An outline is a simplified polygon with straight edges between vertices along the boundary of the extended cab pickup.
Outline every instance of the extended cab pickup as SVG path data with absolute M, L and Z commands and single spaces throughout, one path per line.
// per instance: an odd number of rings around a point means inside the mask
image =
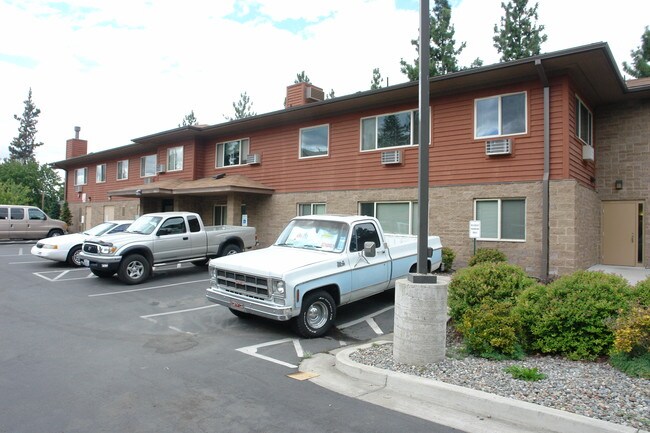
M 317 337 L 323 335 L 333 325 L 337 307 L 395 287 L 396 280 L 416 271 L 417 255 L 417 238 L 411 235 L 385 235 L 377 219 L 363 216 L 338 216 L 321 215 L 295 218 L 286 227 L 274 245 L 245 254 L 218 258 L 209 262 L 210 284 L 206 295 L 209 300 L 227 307 L 239 318 L 252 314 L 280 321 L 292 320 L 297 333 L 305 337 Z M 441 262 L 441 242 L 438 236 L 428 236 L 429 269 L 437 269 Z
M 137 284 L 146 280 L 150 275 L 154 267 L 172 263 L 189 262 L 198 265 L 205 265 L 210 258 L 235 254 L 256 246 L 256 232 L 254 227 L 226 226 L 211 226 L 205 227 L 199 215 L 191 212 L 162 212 L 143 215 L 134 222 L 123 233 L 104 238 L 95 238 L 84 241 L 80 257 L 83 264 L 91 269 L 92 273 L 101 278 L 107 278 L 116 273 L 121 281 L 127 284 Z

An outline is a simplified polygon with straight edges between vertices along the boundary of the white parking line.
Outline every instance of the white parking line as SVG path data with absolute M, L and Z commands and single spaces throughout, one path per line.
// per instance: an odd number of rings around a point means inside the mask
M 83 271 L 88 272 L 88 269 L 84 268 L 78 269 L 71 269 L 63 271 L 58 270 L 56 271 L 51 271 L 35 272 L 32 274 L 51 282 L 60 281 L 69 281 L 88 278 L 88 276 L 82 277 L 72 278 L 68 278 L 64 280 L 60 280 L 58 279 L 70 272 L 78 272 Z M 53 277 L 49 277 L 44 274 L 58 274 Z
M 274 345 L 286 343 L 290 342 L 294 342 L 294 347 L 296 347 L 296 343 L 297 339 L 287 338 L 285 339 L 277 340 L 256 345 L 244 347 L 236 349 L 236 350 L 246 354 L 252 356 L 268 361 L 291 368 L 298 368 L 297 365 L 292 364 L 273 358 L 263 355 L 257 353 L 257 349 L 260 348 Z M 300 346 L 299 341 L 297 346 Z M 302 347 L 300 350 L 302 351 Z
M 358 324 L 363 322 L 367 322 L 370 324 L 367 319 L 371 319 L 376 316 L 392 309 L 394 309 L 394 306 L 389 306 L 372 314 L 365 316 L 350 322 L 344 323 L 346 324 L 337 325 L 337 328 L 342 329 Z
M 217 304 L 214 304 L 210 305 L 204 306 L 188 309 L 172 311 L 154 314 L 139 316 L 144 319 L 148 319 L 154 317 L 164 316 L 167 315 L 183 313 L 193 311 L 216 307 L 217 307 L 221 306 Z
M 202 279 L 204 280 L 199 280 L 183 282 L 157 286 L 147 287 L 135 289 L 110 292 L 95 294 L 88 295 L 88 297 L 93 297 L 114 295 L 121 294 L 152 290 L 163 288 L 171 287 L 180 285 L 197 283 L 202 282 L 209 281 L 209 279 Z
M 43 263 L 46 263 L 42 260 L 38 260 L 36 261 L 15 262 L 11 262 L 7 263 L 10 265 L 25 264 Z
M 378 335 L 382 335 L 384 334 L 383 332 L 373 318 L 368 318 L 366 321 L 373 331 Z

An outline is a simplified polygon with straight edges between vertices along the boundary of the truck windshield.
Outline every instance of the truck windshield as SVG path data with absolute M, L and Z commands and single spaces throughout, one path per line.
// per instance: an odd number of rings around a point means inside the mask
M 278 239 L 275 245 L 297 248 L 310 249 L 314 249 L 329 252 L 340 252 L 344 250 L 349 229 L 347 223 L 329 221 L 315 220 L 292 220 L 282 233 Z
M 155 229 L 161 221 L 162 217 L 154 216 L 143 216 L 139 218 L 132 224 L 129 227 L 125 232 L 131 233 L 146 234 L 151 234 Z

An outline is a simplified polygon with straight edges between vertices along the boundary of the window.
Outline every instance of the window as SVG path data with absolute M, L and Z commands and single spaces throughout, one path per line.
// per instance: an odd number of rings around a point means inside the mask
M 128 179 L 128 160 L 121 160 L 123 161 L 118 161 L 117 166 L 117 180 L 121 180 Z
M 106 180 L 106 164 L 101 164 L 96 166 L 96 183 L 104 183 Z
M 373 242 L 378 249 L 380 246 L 380 242 L 377 230 L 374 224 L 370 223 L 363 223 L 355 226 L 350 243 L 350 252 L 363 251 L 366 242 Z
M 156 172 L 156 166 L 157 160 L 156 155 L 149 155 L 140 158 L 140 177 L 144 177 L 155 176 Z
M 321 215 L 326 213 L 326 203 L 307 203 L 305 204 L 298 204 L 298 215 L 300 216 L 317 215 Z
M 382 226 L 384 232 L 395 234 L 417 234 L 418 230 L 418 202 L 367 202 L 365 203 L 360 203 L 360 215 L 372 216 L 378 219 Z
M 227 223 L 227 211 L 226 213 L 227 208 L 226 205 L 215 205 L 214 207 L 213 218 L 213 225 L 226 225 Z
M 485 240 L 525 240 L 525 199 L 493 199 L 489 200 L 475 200 L 475 219 L 481 221 L 481 230 L 480 239 Z
M 233 141 L 216 144 L 216 167 L 224 167 L 242 165 L 246 164 L 246 160 L 249 150 L 249 139 L 242 139 Z
M 24 209 L 22 208 L 11 208 L 11 213 L 10 211 L 11 219 L 12 220 L 23 220 L 25 216 Z
M 75 169 L 75 179 L 74 184 L 75 186 L 80 185 L 86 185 L 87 183 L 87 168 L 83 168 L 79 169 Z
M 328 156 L 329 142 L 329 125 L 322 125 L 313 127 L 305 128 L 300 129 L 300 158 L 304 158 L 324 156 Z
M 361 119 L 362 126 L 361 151 L 401 146 L 418 145 L 419 125 L 419 110 L 408 111 Z
M 0 207 L 0 220 L 4 220 L 8 219 L 9 211 L 9 209 L 5 207 Z
M 43 221 L 47 219 L 46 215 L 39 209 L 28 208 L 28 215 L 30 220 L 41 220 Z
M 187 218 L 190 230 L 190 232 L 200 232 L 201 230 L 201 226 L 199 221 L 197 217 L 195 216 L 188 216 L 188 218 Z
M 481 138 L 526 133 L 527 118 L 526 111 L 526 92 L 504 95 L 475 100 L 475 138 Z
M 584 143 L 588 145 L 592 145 L 592 113 L 580 99 L 576 97 L 576 134 Z
M 167 152 L 167 171 L 177 171 L 183 169 L 183 146 L 169 148 Z
M 158 233 L 162 235 L 175 234 L 181 234 L 187 232 L 185 222 L 183 217 L 172 217 L 163 222 L 160 228 Z

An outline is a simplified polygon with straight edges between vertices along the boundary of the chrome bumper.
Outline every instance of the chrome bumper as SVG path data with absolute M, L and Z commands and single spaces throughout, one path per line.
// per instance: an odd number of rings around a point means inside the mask
M 289 320 L 293 317 L 292 312 L 292 308 L 287 306 L 279 306 L 270 303 L 229 292 L 210 287 L 207 290 L 206 296 L 209 301 L 240 311 L 280 321 L 285 321 Z

